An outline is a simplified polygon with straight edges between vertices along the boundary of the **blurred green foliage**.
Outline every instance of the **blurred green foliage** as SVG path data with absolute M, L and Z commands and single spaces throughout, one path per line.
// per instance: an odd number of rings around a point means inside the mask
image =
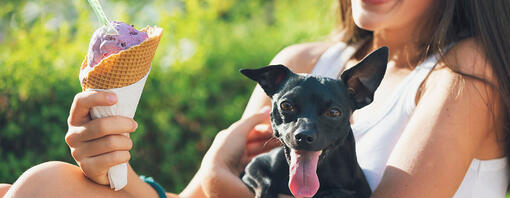
M 169 191 L 178 192 L 183 189 L 199 166 L 202 157 L 218 131 L 227 127 L 241 116 L 254 84 L 237 72 L 241 68 L 265 66 L 279 50 L 291 44 L 324 39 L 334 27 L 336 14 L 334 1 L 256 0 L 193 0 L 179 1 L 155 0 L 149 1 L 127 0 L 102 1 L 109 18 L 133 24 L 139 28 L 148 24 L 164 27 L 164 34 L 153 62 L 153 66 L 135 117 L 139 124 L 138 131 L 131 136 L 134 142 L 131 164 L 138 173 L 153 176 Z M 50 160 L 57 160 L 74 163 L 64 139 L 67 128 L 66 121 L 71 103 L 75 94 L 81 91 L 78 79 L 79 67 L 87 51 L 90 36 L 99 25 L 86 0 L 1 0 L 0 9 L 0 183 L 12 183 L 25 171 L 32 166 Z

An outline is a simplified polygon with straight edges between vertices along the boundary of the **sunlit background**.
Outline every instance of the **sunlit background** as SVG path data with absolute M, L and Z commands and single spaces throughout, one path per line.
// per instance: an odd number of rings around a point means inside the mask
M 202 157 L 218 131 L 239 119 L 255 84 L 238 73 L 239 68 L 266 66 L 274 55 L 286 46 L 296 43 L 323 40 L 334 29 L 337 15 L 335 1 L 295 0 L 154 0 L 150 1 L 128 0 L 100 0 L 111 19 L 125 22 L 139 28 L 149 25 L 157 25 L 164 28 L 164 34 L 154 59 L 152 68 L 135 117 L 139 124 L 138 131 L 131 136 L 134 142 L 131 164 L 138 173 L 155 177 L 168 191 L 178 192 L 182 190 L 198 167 Z M 78 79 L 79 67 L 87 51 L 90 36 L 99 25 L 86 0 L 0 0 L 0 183 L 12 183 L 28 168 L 44 161 L 57 160 L 74 163 L 64 139 L 67 128 L 66 121 L 71 103 L 75 94 L 81 91 Z

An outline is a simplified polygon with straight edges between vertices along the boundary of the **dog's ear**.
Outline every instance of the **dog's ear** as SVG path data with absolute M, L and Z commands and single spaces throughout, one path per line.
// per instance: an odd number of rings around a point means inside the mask
M 349 69 L 342 73 L 341 79 L 346 85 L 348 89 L 350 95 L 353 101 L 353 110 L 359 109 L 371 103 L 373 100 L 374 93 L 383 78 L 385 73 L 388 60 L 388 47 L 381 47 L 364 58 L 361 62 Z
M 263 89 L 266 93 L 270 97 L 278 91 L 284 83 L 288 80 L 290 76 L 294 74 L 293 72 L 289 70 L 286 66 L 282 65 L 272 65 L 257 69 L 243 69 L 239 71 L 249 78 L 257 82 Z

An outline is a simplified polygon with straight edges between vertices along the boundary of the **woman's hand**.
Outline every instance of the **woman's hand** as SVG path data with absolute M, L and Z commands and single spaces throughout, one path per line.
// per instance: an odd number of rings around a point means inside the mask
M 277 147 L 282 145 L 278 139 L 273 136 L 273 131 L 269 120 L 269 116 L 267 116 L 262 123 L 258 123 L 249 133 L 246 142 L 244 153 L 242 157 L 241 162 L 240 168 L 244 171 L 244 168 L 252 159 L 258 155 L 269 151 Z
M 241 172 L 250 159 L 257 154 L 274 147 L 275 143 L 267 144 L 265 142 L 271 137 L 271 131 L 269 127 L 263 123 L 268 120 L 269 116 L 270 108 L 264 107 L 260 112 L 237 121 L 228 128 L 219 132 L 203 159 L 200 169 L 187 187 L 180 195 L 182 197 L 253 197 L 252 193 L 244 184 L 239 177 Z M 265 143 L 267 148 L 263 148 Z
M 249 159 L 248 152 L 245 148 L 250 132 L 259 124 L 263 123 L 269 116 L 270 108 L 264 107 L 261 111 L 253 115 L 238 121 L 233 124 L 228 128 L 218 133 L 213 143 L 203 159 L 201 166 L 200 171 L 204 171 L 204 178 L 202 181 L 202 188 L 208 197 L 253 197 L 253 195 L 244 184 L 239 177 L 244 165 L 242 159 Z
M 228 128 L 219 132 L 211 146 L 203 159 L 201 167 L 210 167 L 228 170 L 233 174 L 239 175 L 244 168 L 248 160 L 252 158 L 256 155 L 264 151 L 263 146 L 260 140 L 264 141 L 267 137 L 267 127 L 261 126 L 259 125 L 269 118 L 270 107 L 264 107 L 261 111 L 253 115 L 235 122 Z M 248 146 L 247 142 L 260 145 L 258 148 L 254 145 Z M 250 132 L 258 133 L 257 135 Z M 258 131 L 256 127 L 260 127 Z
M 68 131 L 65 138 L 66 143 L 69 145 L 73 157 L 84 173 L 89 179 L 99 184 L 105 185 L 109 184 L 107 173 L 108 169 L 115 165 L 128 162 L 130 158 L 129 150 L 132 148 L 132 142 L 130 138 L 121 134 L 133 132 L 137 127 L 137 123 L 132 119 L 120 116 L 115 116 L 92 120 L 89 113 L 91 108 L 95 106 L 111 106 L 117 102 L 116 95 L 112 93 L 95 91 L 82 92 L 76 95 L 73 102 L 68 120 Z

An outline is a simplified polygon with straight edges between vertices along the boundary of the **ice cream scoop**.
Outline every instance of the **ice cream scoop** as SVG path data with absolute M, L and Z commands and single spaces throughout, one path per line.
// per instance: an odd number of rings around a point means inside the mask
M 87 66 L 82 68 L 80 72 L 80 81 L 83 82 L 83 79 L 93 67 L 97 65 L 100 61 L 109 56 L 113 54 L 119 53 L 121 51 L 140 44 L 148 38 L 148 36 L 146 32 L 139 31 L 132 26 L 122 22 L 115 21 L 111 23 L 113 27 L 118 31 L 118 35 L 114 35 L 108 34 L 104 27 L 97 29 L 94 33 L 90 41 L 89 46 L 87 57 Z

